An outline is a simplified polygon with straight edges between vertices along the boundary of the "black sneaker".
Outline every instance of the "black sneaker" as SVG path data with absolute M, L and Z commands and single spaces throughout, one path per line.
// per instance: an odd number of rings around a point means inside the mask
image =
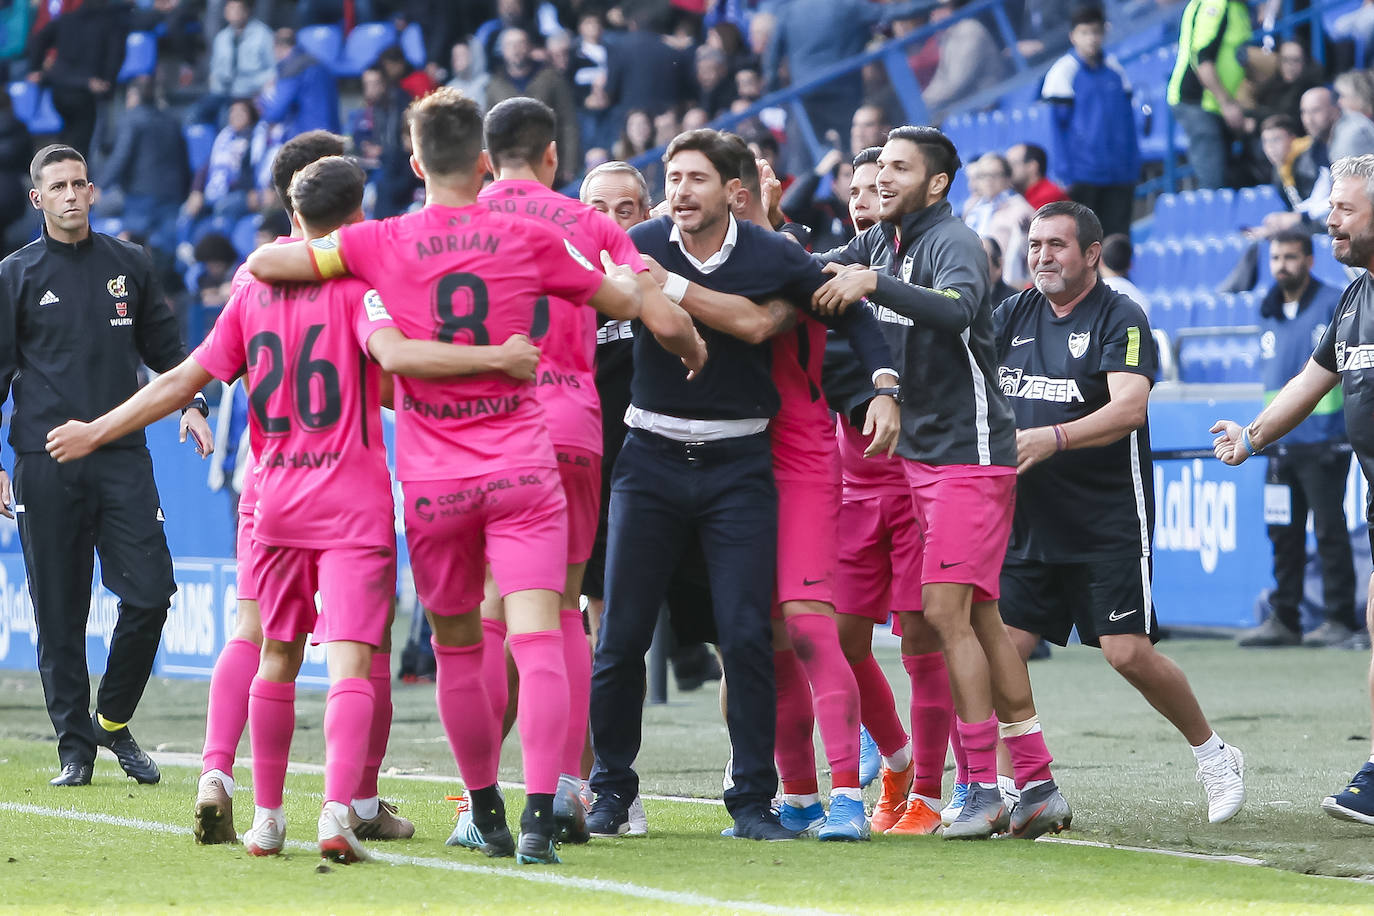
M 156 764 L 140 747 L 126 726 L 112 732 L 107 730 L 99 723 L 97 715 L 92 714 L 92 722 L 96 744 L 112 751 L 126 774 L 141 784 L 157 784 L 160 780 L 160 771 Z
M 70 762 L 63 765 L 58 776 L 49 781 L 49 785 L 56 787 L 86 786 L 91 784 L 93 769 L 93 763 Z
M 629 833 L 628 805 L 615 793 L 606 793 L 597 796 L 586 818 L 586 829 L 591 837 L 606 838 L 615 838 Z
M 774 842 L 795 840 L 800 836 L 798 832 L 787 828 L 782 825 L 777 814 L 770 809 L 755 815 L 745 815 L 736 819 L 731 835 L 735 838 Z
M 550 837 L 541 833 L 531 832 L 520 832 L 515 854 L 517 863 L 522 865 L 539 864 L 560 864 L 561 860 L 557 853 L 555 841 Z

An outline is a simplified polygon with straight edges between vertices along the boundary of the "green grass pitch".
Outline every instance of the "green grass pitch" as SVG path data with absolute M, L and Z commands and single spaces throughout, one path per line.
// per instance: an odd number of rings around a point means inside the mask
M 1058 779 L 1076 812 L 1069 842 L 955 844 L 935 838 L 877 838 L 867 844 L 760 844 L 717 837 L 728 821 L 720 804 L 690 799 L 718 797 L 727 743 L 712 690 L 673 695 L 668 706 L 648 707 L 641 767 L 646 793 L 684 798 L 646 801 L 651 836 L 562 848 L 562 867 L 523 867 L 442 845 L 452 826 L 456 770 L 434 710 L 431 686 L 396 686 L 396 719 L 382 792 L 418 824 L 413 841 L 368 844 L 378 862 L 321 870 L 312 844 L 322 778 L 306 766 L 287 777 L 288 852 L 278 860 L 252 860 L 240 846 L 196 847 L 189 832 L 207 684 L 163 680 L 151 684 L 133 728 L 141 743 L 164 759 L 162 784 L 137 787 L 103 751 L 92 788 L 58 790 L 45 785 L 55 769 L 54 746 L 35 673 L 0 672 L 0 908 L 23 912 L 608 912 L 1196 912 L 1374 912 L 1374 885 L 1314 876 L 1374 876 L 1374 830 L 1330 820 L 1317 807 L 1321 797 L 1340 787 L 1369 754 L 1367 655 L 1326 650 L 1241 651 L 1224 642 L 1202 640 L 1161 644 L 1186 670 L 1218 733 L 1245 751 L 1249 799 L 1231 824 L 1209 826 L 1191 754 L 1182 739 L 1090 649 L 1072 648 L 1031 669 Z M 292 760 L 320 764 L 322 692 L 301 691 Z M 251 819 L 251 775 L 240 766 L 236 821 L 241 832 Z M 878 651 L 904 709 L 905 677 L 891 644 Z M 514 735 L 507 742 L 501 777 L 519 782 L 519 749 Z M 1086 842 L 1186 852 L 1184 857 L 1082 844 Z M 507 791 L 511 820 L 519 814 L 519 793 Z M 1257 868 L 1202 855 L 1265 863 Z

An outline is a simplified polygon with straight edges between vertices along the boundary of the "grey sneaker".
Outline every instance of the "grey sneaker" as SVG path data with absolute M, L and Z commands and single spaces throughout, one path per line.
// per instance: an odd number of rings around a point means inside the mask
M 1328 620 L 1302 637 L 1302 645 L 1306 647 L 1325 648 L 1338 647 L 1350 639 L 1356 631 L 1339 622 Z
M 1241 633 L 1237 640 L 1237 645 L 1241 647 L 1278 647 L 1297 646 L 1302 644 L 1302 635 L 1297 631 L 1290 628 L 1271 615 L 1259 626 Z
M 988 839 L 995 833 L 1005 833 L 1009 829 L 1010 818 L 1001 793 L 997 786 L 970 785 L 964 805 L 958 816 L 943 832 L 944 839 Z
M 1058 833 L 1070 827 L 1072 814 L 1069 805 L 1051 779 L 1033 788 L 1024 789 L 1017 804 L 1010 817 L 1010 832 L 1013 837 L 1032 840 L 1048 832 Z
M 1370 635 L 1368 629 L 1361 629 L 1353 632 L 1351 636 L 1339 646 L 1341 648 L 1354 651 L 1370 651 L 1371 647 Z

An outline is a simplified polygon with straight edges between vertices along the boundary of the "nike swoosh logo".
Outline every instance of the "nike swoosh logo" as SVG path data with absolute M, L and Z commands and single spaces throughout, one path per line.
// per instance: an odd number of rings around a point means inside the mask
M 811 586 L 819 584 L 824 582 L 825 578 L 823 577 L 818 579 L 812 579 L 804 578 L 803 581 L 804 586 Z
M 940 569 L 947 569 L 958 565 L 962 565 L 965 561 L 958 561 L 951 563 L 947 563 L 941 560 L 940 565 Z
M 1134 609 L 1124 612 L 1114 611 L 1109 614 L 1109 621 L 1118 621 L 1132 615 L 1137 612 L 1138 609 Z
M 1034 337 L 1024 338 L 1017 336 L 1012 339 L 1011 344 L 1012 347 L 1018 347 L 1036 340 Z

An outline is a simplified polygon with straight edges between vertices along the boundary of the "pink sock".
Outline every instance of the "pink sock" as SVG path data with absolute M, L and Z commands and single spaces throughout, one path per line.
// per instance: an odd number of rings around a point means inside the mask
M 799 660 L 812 687 L 814 709 L 831 772 L 832 786 L 838 788 L 859 788 L 859 692 L 853 671 L 843 655 L 834 618 L 824 614 L 804 613 L 788 617 L 785 624 Z
M 902 662 L 909 675 L 911 684 L 911 716 L 913 739 L 913 757 L 915 764 L 913 791 L 925 797 L 936 798 L 941 797 L 943 773 L 949 736 L 954 719 L 953 705 L 946 663 L 939 651 L 918 655 L 902 655 Z
M 436 661 L 436 700 L 438 711 L 465 786 L 469 790 L 491 787 L 496 783 L 500 749 L 500 720 L 493 715 L 483 678 L 482 643 L 464 647 L 443 647 L 432 640 Z
M 260 646 L 246 639 L 231 639 L 224 647 L 215 663 L 210 684 L 206 723 L 202 773 L 216 768 L 231 776 L 237 748 L 247 723 L 249 706 L 249 690 L 259 664 Z
M 861 721 L 873 738 L 881 754 L 889 757 L 896 753 L 907 744 L 909 737 L 901 722 L 895 706 L 895 699 L 890 685 L 875 657 L 870 652 L 862 661 L 852 667 L 859 693 Z
M 254 676 L 249 691 L 248 717 L 250 726 L 250 748 L 252 753 L 253 793 L 255 806 L 268 808 L 281 807 L 284 788 L 284 783 L 295 719 L 295 684 L 268 681 L 258 676 Z
M 324 800 L 350 804 L 358 788 L 369 745 L 374 701 L 372 686 L 367 678 L 343 678 L 331 685 L 326 700 L 324 720 L 325 756 Z
M 379 795 L 378 776 L 386 753 L 393 713 L 390 656 L 377 651 L 373 656 L 369 679 L 373 694 L 373 706 L 366 757 L 354 798 L 365 799 Z
M 518 720 L 527 794 L 553 794 L 557 788 L 569 719 L 569 690 L 561 631 L 554 630 L 513 635 L 509 637 L 510 648 L 520 676 Z
M 567 731 L 561 759 L 561 772 L 571 775 L 580 774 L 582 753 L 586 744 L 590 698 L 591 657 L 580 610 L 563 608 L 560 612 L 563 651 L 568 682 L 568 710 Z
M 1044 740 L 1043 733 L 1038 728 L 1032 733 L 1003 739 L 1013 763 L 1015 785 L 1018 789 L 1023 788 L 1027 782 L 1048 780 L 1052 778 L 1050 767 L 1053 759 Z
M 483 637 L 482 642 L 482 675 L 491 707 L 499 726 L 505 715 L 509 697 L 509 693 L 506 656 L 506 642 L 507 628 L 505 623 L 494 619 L 482 618 Z
M 968 760 L 968 777 L 970 782 L 986 785 L 995 785 L 997 781 L 996 752 L 996 745 L 998 734 L 998 723 L 995 714 L 982 722 L 969 723 L 957 719 L 957 726 Z
M 776 719 L 775 758 L 784 793 L 792 795 L 815 794 L 818 790 L 818 785 L 813 737 L 814 715 L 810 686 L 795 652 L 791 649 L 774 651 L 775 675 L 777 696 Z
M 951 716 L 949 732 L 949 746 L 955 761 L 956 771 L 955 783 L 967 785 L 969 780 L 968 758 L 962 742 L 955 717 Z

